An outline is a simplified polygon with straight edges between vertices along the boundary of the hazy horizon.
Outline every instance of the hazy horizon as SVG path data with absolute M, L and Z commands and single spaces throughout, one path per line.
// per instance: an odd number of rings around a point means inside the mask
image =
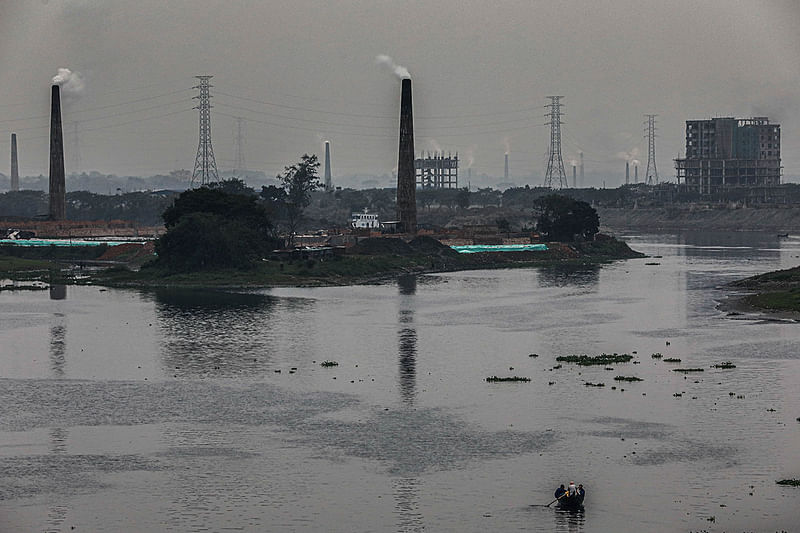
M 718 116 L 767 116 L 782 126 L 782 155 L 785 177 L 800 175 L 800 67 L 799 4 L 795 2 L 687 2 L 506 2 L 492 6 L 470 1 L 411 2 L 301 1 L 290 3 L 143 0 L 139 2 L 53 1 L 0 3 L 0 130 L 1 172 L 8 175 L 10 132 L 18 132 L 21 175 L 48 174 L 49 83 L 62 67 L 79 73 L 83 87 L 73 86 L 64 103 L 66 169 L 146 176 L 193 167 L 198 138 L 194 75 L 213 75 L 213 143 L 220 172 L 233 168 L 236 117 L 244 118 L 246 167 L 273 176 L 305 152 L 321 154 L 324 140 L 331 140 L 333 177 L 390 174 L 397 163 L 397 120 L 400 85 L 392 71 L 375 58 L 384 53 L 409 70 L 414 84 L 416 151 L 459 152 L 463 184 L 469 167 L 474 175 L 503 176 L 503 153 L 510 152 L 510 173 L 520 185 L 542 185 L 550 134 L 544 118 L 547 94 L 564 95 L 563 158 L 571 184 L 570 162 L 584 151 L 588 187 L 603 185 L 589 180 L 604 175 L 624 179 L 624 158 L 639 159 L 641 180 L 648 159 L 642 124 L 645 113 L 658 113 L 657 165 L 662 181 L 674 181 L 673 159 L 683 150 L 685 120 Z M 75 130 L 81 165 L 75 161 Z

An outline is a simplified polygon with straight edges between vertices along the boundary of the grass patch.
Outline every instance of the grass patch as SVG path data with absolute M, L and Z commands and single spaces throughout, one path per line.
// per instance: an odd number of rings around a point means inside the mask
M 334 367 L 339 365 L 338 362 L 334 361 L 322 361 L 324 362 L 320 363 L 320 366 L 325 367 Z
M 521 377 L 517 376 L 505 377 L 492 376 L 485 379 L 486 382 L 529 382 L 532 380 L 527 377 Z
M 800 486 L 800 479 L 784 479 L 782 480 L 776 481 L 776 484 L 780 485 L 789 486 L 796 486 L 794 487 Z
M 23 271 L 36 271 L 47 270 L 53 267 L 52 263 L 46 260 L 21 258 L 5 255 L 0 255 L 0 273 L 4 274 Z
M 681 359 L 677 358 L 667 358 L 663 359 L 664 362 L 673 363 L 680 363 L 681 361 Z
M 601 382 L 595 383 L 589 382 L 585 382 L 585 384 L 584 385 L 588 387 L 605 387 L 605 384 Z
M 800 286 L 783 291 L 777 291 L 761 293 L 749 296 L 744 299 L 745 303 L 754 307 L 770 310 L 779 311 L 800 311 Z
M 729 362 L 724 362 L 713 365 L 713 368 L 724 369 L 732 369 L 737 367 L 732 362 L 728 361 Z
M 660 359 L 663 357 L 661 353 L 653 353 L 651 356 L 651 358 L 656 359 Z
M 676 368 L 672 370 L 675 372 L 688 373 L 695 372 L 704 372 L 704 368 Z
M 617 376 L 613 379 L 616 381 L 629 382 L 638 382 L 643 381 L 643 379 L 633 376 Z
M 627 354 L 606 354 L 605 353 L 596 356 L 582 355 L 574 355 L 560 356 L 556 358 L 556 361 L 562 362 L 573 363 L 582 366 L 605 365 L 628 362 L 632 360 L 634 356 Z

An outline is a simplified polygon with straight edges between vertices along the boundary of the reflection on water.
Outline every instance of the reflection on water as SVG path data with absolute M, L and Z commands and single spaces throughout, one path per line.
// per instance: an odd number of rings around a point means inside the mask
M 270 361 L 272 349 L 270 342 L 272 333 L 270 321 L 275 299 L 267 295 L 248 293 L 231 293 L 201 290 L 160 289 L 154 292 L 158 325 L 162 329 L 163 361 L 166 372 L 177 377 L 212 375 L 222 377 L 247 373 L 262 373 Z
M 67 290 L 66 285 L 62 284 L 51 284 L 49 288 L 49 296 L 51 300 L 62 300 L 66 299 L 67 294 Z
M 584 509 L 571 511 L 567 510 L 556 509 L 554 514 L 555 518 L 555 526 L 554 530 L 561 532 L 573 532 L 584 531 L 585 517 L 585 513 Z
M 417 346 L 417 333 L 414 324 L 414 295 L 416 294 L 417 282 L 416 276 L 401 276 L 397 282 L 400 296 L 399 301 L 398 321 L 399 325 L 398 337 L 399 369 L 399 384 L 402 397 L 405 405 L 413 405 L 416 392 L 416 368 Z
M 404 532 L 415 532 L 424 531 L 423 517 L 419 509 L 420 480 L 417 478 L 398 478 L 393 481 L 393 486 L 395 497 L 395 512 L 398 517 L 397 526 L 397 531 Z
M 711 529 L 708 517 L 716 514 L 715 531 L 793 530 L 795 494 L 775 487 L 774 480 L 790 476 L 796 462 L 800 329 L 791 324 L 726 319 L 712 308 L 721 280 L 796 265 L 800 241 L 783 240 L 778 254 L 769 235 L 719 247 L 715 239 L 639 236 L 642 251 L 663 257 L 590 267 L 496 270 L 401 278 L 395 285 L 273 290 L 261 295 L 164 290 L 146 293 L 70 286 L 68 301 L 50 301 L 46 292 L 0 294 L 0 531 L 66 531 L 79 520 L 82 531 L 116 530 L 135 508 L 140 530 L 411 531 L 666 531 Z M 551 500 L 551 482 L 568 474 L 593 483 L 586 514 L 527 505 Z M 637 349 L 636 361 L 616 368 L 553 368 L 557 354 Z M 648 355 L 657 352 L 706 370 L 695 377 L 675 374 L 674 367 Z M 504 372 L 532 377 L 529 384 L 488 385 L 485 376 Z M 644 382 L 621 386 L 612 380 L 618 374 L 639 376 Z M 318 361 L 338 360 L 339 370 L 320 369 Z M 712 364 L 731 359 L 738 367 L 719 371 Z M 621 506 L 619 487 L 635 486 Z M 587 382 L 606 382 L 606 388 L 584 387 Z M 8 510 L 16 527 L 3 527 Z
M 540 268 L 538 275 L 539 285 L 543 287 L 564 287 L 573 286 L 589 288 L 596 291 L 599 283 L 599 274 L 601 269 L 601 265 L 554 265 Z
M 64 377 L 66 361 L 66 319 L 63 313 L 54 313 L 54 323 L 50 328 L 50 366 L 55 377 Z

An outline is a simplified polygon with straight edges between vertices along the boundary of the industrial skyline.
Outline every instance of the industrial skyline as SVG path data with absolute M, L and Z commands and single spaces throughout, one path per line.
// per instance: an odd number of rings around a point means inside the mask
M 574 2 L 557 7 L 513 2 L 500 11 L 457 3 L 442 11 L 456 17 L 455 31 L 406 39 L 403 21 L 413 19 L 413 10 L 390 4 L 363 14 L 354 2 L 327 3 L 302 1 L 291 7 L 232 7 L 202 0 L 190 11 L 148 0 L 135 4 L 89 1 L 3 4 L 0 8 L 0 44 L 5 68 L 0 69 L 0 150 L 9 153 L 11 132 L 18 132 L 22 175 L 47 174 L 46 86 L 59 67 L 82 73 L 86 88 L 63 101 L 64 124 L 79 124 L 81 168 L 120 175 L 151 175 L 191 166 L 197 146 L 197 117 L 191 102 L 193 76 L 200 71 L 215 75 L 213 120 L 216 132 L 231 131 L 241 117 L 247 121 L 248 167 L 273 176 L 303 153 L 319 153 L 324 139 L 337 144 L 336 175 L 392 175 L 396 170 L 397 86 L 373 58 L 388 52 L 409 68 L 415 80 L 416 150 L 460 152 L 462 174 L 502 176 L 496 153 L 509 150 L 515 180 L 537 186 L 544 181 L 549 129 L 541 125 L 541 98 L 558 90 L 569 103 L 569 122 L 563 126 L 563 158 L 576 161 L 585 152 L 585 186 L 600 185 L 598 175 L 619 176 L 620 153 L 647 149 L 639 131 L 643 112 L 659 114 L 659 178 L 674 182 L 671 161 L 683 151 L 683 124 L 689 118 L 768 116 L 783 125 L 784 176 L 800 175 L 800 164 L 794 154 L 800 152 L 800 74 L 794 62 L 800 43 L 793 26 L 800 21 L 800 10 L 793 2 L 731 5 L 720 0 L 703 3 L 617 3 L 608 7 Z M 241 160 L 234 135 L 214 135 L 219 170 L 234 169 Z M 315 30 L 289 50 L 272 45 L 291 38 L 294 29 L 307 22 Z M 202 30 L 216 24 L 248 30 L 259 19 L 259 31 L 240 31 L 219 39 Z M 568 27 L 582 37 L 567 50 L 556 37 Z M 355 24 L 370 24 L 379 31 L 349 39 Z M 151 38 L 156 32 L 181 45 L 165 49 Z M 623 37 L 613 30 L 623 17 L 632 27 Z M 702 60 L 681 52 L 704 48 Z M 621 75 L 609 75 L 620 64 L 629 65 Z M 563 23 L 542 23 L 555 13 Z M 480 37 L 490 32 L 497 35 L 490 43 Z M 723 28 L 738 28 L 735 36 Z M 92 46 L 101 37 L 104 47 Z M 689 45 L 686 35 L 697 35 Z

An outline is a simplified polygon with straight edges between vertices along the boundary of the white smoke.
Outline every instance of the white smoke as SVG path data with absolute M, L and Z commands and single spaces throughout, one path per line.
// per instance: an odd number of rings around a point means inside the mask
M 574 167 L 575 166 L 577 166 L 577 161 L 575 160 L 571 160 L 570 163 L 570 165 Z
M 475 154 L 476 147 L 474 144 L 467 149 L 463 153 L 463 157 L 466 161 L 466 168 L 470 169 L 474 165 L 475 157 L 474 152 Z
M 637 159 L 640 153 L 639 148 L 635 147 L 630 150 L 626 152 L 618 152 L 616 155 L 617 158 L 626 161 L 631 162 Z
M 410 79 L 411 77 L 409 72 L 406 67 L 396 64 L 393 59 L 389 56 L 385 54 L 380 54 L 376 56 L 376 63 L 380 65 L 384 65 L 388 67 L 398 78 L 403 79 Z
M 510 154 L 511 149 L 510 144 L 510 137 L 504 137 L 503 142 L 505 150 L 505 154 Z
M 440 144 L 434 139 L 429 137 L 428 141 L 433 151 L 438 153 L 443 152 L 443 151 Z
M 82 76 L 78 71 L 74 72 L 67 68 L 59 68 L 57 75 L 52 78 L 52 84 L 59 85 L 61 89 L 62 96 L 67 100 L 75 100 L 81 97 L 85 89 L 85 83 Z
M 638 166 L 640 165 L 640 161 L 637 159 L 631 159 L 630 162 L 633 166 Z

